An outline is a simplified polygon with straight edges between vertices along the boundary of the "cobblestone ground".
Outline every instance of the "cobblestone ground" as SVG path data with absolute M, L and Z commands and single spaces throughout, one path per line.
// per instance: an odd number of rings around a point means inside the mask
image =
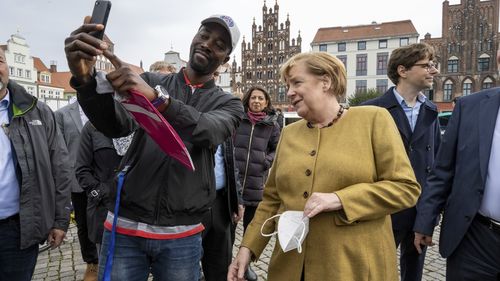
M 80 252 L 76 226 L 71 224 L 64 242 L 59 248 L 52 250 L 45 251 L 39 255 L 33 278 L 34 281 L 54 281 L 58 280 L 65 281 L 81 281 L 87 265 L 83 261 Z M 445 280 L 445 261 L 438 253 L 438 246 L 436 245 L 428 249 L 425 263 L 423 280 L 427 281 L 436 280 Z M 267 268 L 275 242 L 274 237 L 264 251 L 259 261 L 251 266 L 259 276 L 259 281 L 267 280 Z M 237 234 L 233 254 L 236 255 L 237 247 L 241 244 L 242 227 L 241 222 L 237 230 Z M 440 229 L 436 227 L 434 240 L 437 241 Z

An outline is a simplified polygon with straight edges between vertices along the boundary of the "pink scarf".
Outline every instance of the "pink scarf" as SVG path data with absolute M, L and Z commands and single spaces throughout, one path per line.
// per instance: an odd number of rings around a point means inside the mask
M 264 111 L 260 112 L 253 112 L 249 110 L 247 113 L 249 119 L 254 126 L 258 121 L 259 121 L 263 120 L 267 115 Z

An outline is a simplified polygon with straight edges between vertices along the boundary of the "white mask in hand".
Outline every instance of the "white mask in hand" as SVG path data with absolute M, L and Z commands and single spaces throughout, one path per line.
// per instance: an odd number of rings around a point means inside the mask
M 278 240 L 283 252 L 287 252 L 291 250 L 296 249 L 300 254 L 302 251 L 301 244 L 302 244 L 309 231 L 309 218 L 304 216 L 302 211 L 287 211 L 283 213 L 275 215 L 268 219 L 262 224 L 261 231 L 261 235 L 267 237 L 272 236 L 276 234 L 278 235 Z M 263 229 L 264 225 L 270 220 L 281 216 L 278 222 L 278 226 L 277 231 L 269 234 L 264 234 Z

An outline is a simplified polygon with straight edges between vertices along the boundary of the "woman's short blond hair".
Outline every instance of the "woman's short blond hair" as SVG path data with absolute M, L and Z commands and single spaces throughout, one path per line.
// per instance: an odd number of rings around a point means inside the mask
M 316 76 L 321 77 L 326 76 L 330 78 L 332 83 L 331 84 L 330 91 L 338 100 L 342 100 L 346 96 L 347 76 L 345 66 L 337 57 L 325 52 L 310 52 L 306 53 L 302 53 L 295 55 L 282 65 L 280 72 L 281 80 L 286 83 L 289 77 L 290 70 L 299 63 L 304 63 L 308 72 Z

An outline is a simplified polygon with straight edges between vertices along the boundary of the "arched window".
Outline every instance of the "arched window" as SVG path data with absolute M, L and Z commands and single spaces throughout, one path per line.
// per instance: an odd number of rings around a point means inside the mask
M 448 73 L 454 73 L 459 72 L 459 61 L 457 57 L 455 56 L 453 56 L 449 58 L 448 61 L 447 69 Z
M 480 88 L 484 89 L 488 89 L 493 87 L 493 80 L 489 77 L 487 77 L 483 80 L 482 87 Z
M 453 91 L 453 82 L 450 80 L 448 80 L 444 83 L 443 88 L 443 101 L 450 101 L 452 97 Z
M 469 79 L 465 79 L 467 80 L 464 80 L 462 88 L 462 95 L 465 96 L 470 95 L 472 92 L 472 81 Z
M 484 54 L 484 53 L 478 58 L 477 65 L 477 70 L 480 71 L 488 71 L 490 67 L 490 57 L 488 54 Z

